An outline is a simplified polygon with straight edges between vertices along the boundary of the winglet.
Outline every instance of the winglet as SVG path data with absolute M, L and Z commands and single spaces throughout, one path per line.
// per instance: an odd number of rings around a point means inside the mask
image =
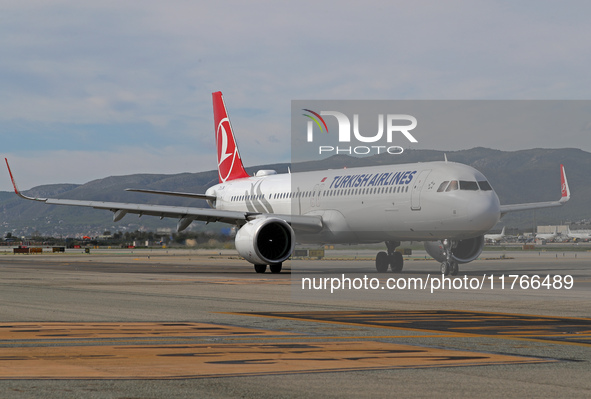
M 10 176 L 14 189 L 15 193 L 20 196 L 21 195 L 19 191 L 16 183 L 10 168 L 7 158 L 5 158 L 5 160 L 8 170 Z
M 30 197 L 23 194 L 20 191 L 13 176 L 11 169 L 8 162 L 7 158 L 5 158 L 5 160 L 8 170 L 14 189 L 15 193 L 20 197 L 24 199 L 31 200 L 41 201 L 45 201 L 45 199 L 37 198 Z
M 570 191 L 564 167 L 561 163 L 561 190 L 562 194 L 561 198 L 559 202 L 563 203 L 569 200 L 570 198 Z

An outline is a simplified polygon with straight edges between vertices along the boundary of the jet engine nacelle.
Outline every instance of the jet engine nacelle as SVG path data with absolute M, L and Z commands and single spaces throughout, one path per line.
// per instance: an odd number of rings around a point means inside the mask
M 242 227 L 238 231 L 235 238 L 235 246 L 240 255 L 250 262 L 256 265 L 259 264 L 269 265 L 281 263 L 287 259 L 293 251 L 295 246 L 295 235 L 293 230 L 287 222 L 278 218 L 268 217 L 270 218 L 258 218 L 247 223 Z
M 452 250 L 452 259 L 461 264 L 470 262 L 476 259 L 482 252 L 484 245 L 484 236 L 481 236 L 473 238 L 458 241 L 457 245 Z M 443 245 L 441 241 L 433 241 L 431 242 L 425 242 L 424 245 L 425 249 L 429 255 L 439 262 L 443 262 L 446 261 L 446 257 Z

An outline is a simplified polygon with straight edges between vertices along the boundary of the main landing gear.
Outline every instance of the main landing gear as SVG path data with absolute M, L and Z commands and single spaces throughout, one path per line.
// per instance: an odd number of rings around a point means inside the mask
M 269 266 L 271 273 L 276 274 L 281 272 L 282 268 L 282 263 L 277 263 L 279 264 L 275 264 L 269 265 Z M 263 264 L 255 264 L 254 267 L 256 273 L 265 273 L 267 269 L 267 265 Z
M 401 253 L 394 250 L 401 244 L 397 241 L 387 241 L 386 244 L 388 251 L 387 253 L 383 251 L 379 252 L 376 257 L 376 268 L 377 272 L 382 273 L 387 272 L 389 266 L 393 272 L 398 273 L 402 271 L 403 265 L 403 257 Z
M 440 270 L 443 275 L 449 275 L 456 276 L 459 272 L 459 266 L 457 261 L 453 260 L 452 255 L 452 249 L 458 244 L 450 240 L 446 239 L 442 242 L 446 258 L 446 259 L 443 263 L 442 261 Z

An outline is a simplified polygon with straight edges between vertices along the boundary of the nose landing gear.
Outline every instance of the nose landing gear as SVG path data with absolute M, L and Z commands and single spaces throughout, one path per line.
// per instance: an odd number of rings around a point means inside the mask
M 456 276 L 459 272 L 459 266 L 457 261 L 452 258 L 452 249 L 456 247 L 457 243 L 451 240 L 446 239 L 442 242 L 446 258 L 446 260 L 441 263 L 441 273 L 444 275 L 449 275 Z

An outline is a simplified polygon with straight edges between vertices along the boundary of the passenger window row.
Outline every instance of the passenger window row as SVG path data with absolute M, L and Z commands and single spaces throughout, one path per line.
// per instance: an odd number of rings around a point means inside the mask
M 393 194 L 404 193 L 409 191 L 409 186 L 399 186 L 395 187 L 391 187 L 363 188 L 343 189 L 323 190 L 320 194 L 324 197 L 360 195 Z M 303 192 L 291 192 L 271 194 L 270 199 L 302 198 L 312 197 L 316 195 L 316 191 L 307 191 Z M 265 194 L 260 195 L 250 195 L 232 196 L 230 201 L 234 202 L 237 201 L 265 199 Z

